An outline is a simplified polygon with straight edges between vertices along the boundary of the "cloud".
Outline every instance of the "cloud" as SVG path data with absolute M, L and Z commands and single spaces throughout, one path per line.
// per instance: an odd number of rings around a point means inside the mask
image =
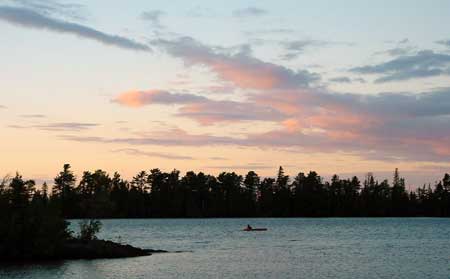
M 258 121 L 279 121 L 285 118 L 284 114 L 275 109 L 274 109 L 269 106 L 260 105 L 249 102 L 223 101 L 215 101 L 209 100 L 208 102 L 196 103 L 181 107 L 179 111 L 176 115 L 193 119 L 201 124 L 208 125 L 220 122 Z
M 7 127 L 9 128 L 18 129 L 25 129 L 29 127 L 18 125 L 14 125 L 16 124 L 12 125 L 8 125 Z
M 411 54 L 416 49 L 413 47 L 407 46 L 409 47 L 397 47 L 382 51 L 375 52 L 375 55 L 386 55 L 384 54 L 391 56 L 403 56 Z
M 4 21 L 17 26 L 25 27 L 35 29 L 42 29 L 60 33 L 66 33 L 75 35 L 81 38 L 90 39 L 104 44 L 118 47 L 124 49 L 149 52 L 151 50 L 149 46 L 121 36 L 108 34 L 80 24 L 70 22 L 63 20 L 57 19 L 44 15 L 32 10 L 18 7 L 0 6 L 0 20 Z
M 418 94 L 404 93 L 384 93 L 372 96 L 359 97 L 359 103 L 364 106 L 361 108 L 374 113 L 378 113 L 381 115 L 386 115 L 410 117 L 423 117 L 446 116 L 450 115 L 450 87 Z
M 137 149 L 131 148 L 125 148 L 121 149 L 114 150 L 111 152 L 120 153 L 124 153 L 130 155 L 141 156 L 150 157 L 154 157 L 172 160 L 193 160 L 194 158 L 189 156 L 177 155 L 170 154 L 166 153 L 154 152 L 148 152 Z
M 149 11 L 146 11 L 141 14 L 141 19 L 148 21 L 155 27 L 159 29 L 165 28 L 161 23 L 161 17 L 162 17 L 167 14 L 163 11 L 159 10 L 153 10 Z
M 90 123 L 68 122 L 61 122 L 59 123 L 51 123 L 47 124 L 29 125 L 25 126 L 19 125 L 10 125 L 7 127 L 18 129 L 28 129 L 33 128 L 46 131 L 79 131 L 86 130 L 99 126 L 99 124 L 94 123 Z
M 436 43 L 447 47 L 450 47 L 450 40 L 439 40 L 441 41 L 436 41 Z
M 314 48 L 314 50 L 324 47 L 335 45 L 353 46 L 355 43 L 345 42 L 326 41 L 320 40 L 302 39 L 304 40 L 283 41 L 279 43 L 284 49 L 285 53 L 280 56 L 284 60 L 292 60 L 298 58 L 302 54 L 309 49 Z
M 389 61 L 378 64 L 352 68 L 349 71 L 362 74 L 377 74 L 382 76 L 375 80 L 376 83 L 382 83 L 386 82 L 407 80 L 415 78 L 421 78 L 445 75 L 450 75 L 450 55 L 437 53 L 430 50 L 422 50 L 413 55 L 409 55 L 401 56 Z
M 232 16 L 241 18 L 246 17 L 251 17 L 262 16 L 267 14 L 269 13 L 265 10 L 260 8 L 254 7 L 246 7 L 248 8 L 238 9 L 237 9 L 232 12 Z
M 146 91 L 130 91 L 121 94 L 112 101 L 125 106 L 136 108 L 148 105 L 178 105 L 180 106 L 176 115 L 179 116 L 190 118 L 202 124 L 207 125 L 213 124 L 219 122 L 233 122 L 253 120 L 266 121 L 275 121 L 283 119 L 284 115 L 275 109 L 265 105 L 260 105 L 249 102 L 242 102 L 222 100 L 213 100 L 205 97 L 192 94 L 180 94 L 159 90 L 150 90 Z
M 280 92 L 279 94 L 269 93 L 255 97 L 258 103 L 270 104 L 290 117 L 283 122 L 286 131 L 274 132 L 265 136 L 258 135 L 255 139 L 270 138 L 273 142 L 282 145 L 289 143 L 293 144 L 297 140 L 304 146 L 312 147 L 316 145 L 324 150 L 328 148 L 347 151 L 360 152 L 364 150 L 374 150 L 380 154 L 405 158 L 418 158 L 434 160 L 448 160 L 447 154 L 450 150 L 450 130 L 443 128 L 450 126 L 450 88 L 417 94 L 405 93 L 386 93 L 374 95 L 344 94 L 323 91 L 307 92 Z
M 291 118 L 297 116 L 304 118 L 311 116 L 340 114 L 347 119 L 351 119 L 349 113 L 358 116 L 358 118 L 366 118 L 364 121 L 369 124 L 369 116 L 373 118 L 382 119 L 389 117 L 395 119 L 404 119 L 413 120 L 413 118 L 446 117 L 450 115 L 450 87 L 418 94 L 406 93 L 384 93 L 369 95 L 330 92 L 323 90 L 298 91 L 272 92 L 268 92 L 264 94 L 254 95 L 252 99 L 256 103 L 270 105 Z M 447 121 L 450 119 L 442 118 Z
M 406 93 L 386 93 L 371 95 L 341 93 L 309 88 L 311 89 L 271 90 L 252 95 L 245 101 L 235 101 L 213 100 L 205 97 L 189 94 L 174 94 L 164 91 L 149 91 L 149 97 L 144 99 L 143 105 L 175 105 L 179 106 L 175 115 L 190 118 L 202 124 L 212 124 L 224 121 L 232 122 L 243 121 L 269 121 L 280 124 L 280 128 L 262 133 L 251 133 L 239 138 L 218 136 L 206 134 L 200 135 L 191 135 L 179 129 L 173 129 L 166 133 L 158 133 L 135 138 L 111 139 L 68 136 L 69 140 L 85 141 L 116 142 L 137 145 L 179 145 L 183 146 L 230 145 L 249 147 L 268 147 L 277 148 L 292 147 L 311 152 L 333 152 L 340 151 L 353 153 L 368 159 L 415 160 L 448 161 L 450 153 L 450 130 L 445 128 L 450 126 L 450 87 L 418 94 Z
M 79 142 L 103 143 L 116 143 L 140 146 L 232 146 L 266 148 L 294 148 L 292 152 L 327 152 L 332 153 L 340 151 L 371 160 L 400 160 L 405 161 L 412 160 L 442 162 L 448 162 L 450 151 L 450 133 L 443 131 L 439 134 L 427 135 L 428 132 L 436 132 L 436 128 L 442 129 L 442 123 L 426 129 L 414 131 L 413 127 L 417 128 L 426 123 L 430 125 L 431 121 L 417 122 L 411 124 L 407 127 L 402 127 L 407 121 L 381 123 L 379 127 L 372 124 L 365 124 L 366 119 L 363 117 L 359 119 L 334 119 L 335 114 L 330 117 L 323 119 L 314 119 L 310 122 L 327 129 L 308 132 L 297 130 L 280 129 L 262 133 L 249 134 L 243 138 L 235 138 L 228 136 L 217 136 L 206 134 L 193 135 L 179 129 L 125 138 L 109 138 L 90 136 L 80 136 L 66 135 L 60 136 L 60 139 Z M 336 129 L 333 123 L 340 127 Z M 350 127 L 346 130 L 341 127 Z M 404 132 L 409 130 L 409 134 Z
M 337 77 L 328 79 L 332 82 L 339 83 L 351 83 L 351 79 L 349 77 L 345 77 L 344 76 L 340 77 Z
M 248 163 L 250 164 L 240 165 L 226 165 L 210 166 L 206 166 L 206 168 L 211 169 L 216 169 L 223 170 L 227 169 L 236 170 L 249 170 L 268 169 L 274 169 L 278 168 L 274 165 L 268 165 L 260 163 Z
M 226 85 L 222 85 L 218 84 L 220 85 L 213 85 L 202 87 L 199 89 L 199 93 L 210 94 L 230 94 L 235 92 L 235 88 L 232 86 L 228 84 Z
M 36 125 L 30 126 L 36 128 L 43 130 L 54 131 L 77 131 L 86 130 L 95 127 L 99 126 L 99 124 L 93 123 L 89 123 L 69 122 L 62 122 L 60 123 L 53 123 L 41 125 Z
M 396 46 L 389 49 L 375 52 L 374 55 L 386 55 L 394 57 L 399 56 L 414 55 L 417 51 L 417 47 L 410 45 L 410 42 L 408 38 L 404 38 L 404 39 L 394 42 L 392 41 Z
M 192 94 L 180 94 L 154 90 L 129 92 L 119 95 L 115 100 L 121 104 L 136 107 L 155 104 L 177 105 L 177 116 L 187 117 L 203 124 L 211 124 L 223 121 L 233 122 L 258 120 L 279 123 L 281 129 L 255 135 L 251 134 L 245 139 L 206 137 L 207 144 L 233 144 L 245 146 L 293 146 L 314 150 L 343 150 L 347 152 L 361 152 L 367 149 L 377 152 L 379 158 L 387 156 L 406 158 L 441 158 L 450 151 L 444 144 L 449 142 L 450 133 L 441 128 L 449 125 L 449 89 L 437 90 L 420 94 L 400 93 L 388 93 L 372 95 L 346 94 L 328 91 L 323 88 L 309 86 L 319 78 L 308 71 L 294 71 L 280 65 L 265 62 L 253 57 L 250 48 L 223 48 L 207 46 L 189 37 L 183 37 L 172 40 L 157 39 L 153 43 L 171 55 L 182 59 L 186 64 L 206 67 L 216 73 L 224 84 L 229 83 L 241 89 L 253 89 L 245 101 L 215 100 Z M 384 63 L 354 68 L 350 71 L 362 74 L 377 74 L 381 76 L 376 82 L 408 79 L 437 71 L 448 71 L 450 56 L 430 51 L 421 51 L 411 55 L 402 55 Z M 329 80 L 335 82 L 365 82 L 364 78 L 336 77 Z M 290 47 L 299 51 L 310 45 L 306 42 L 298 41 Z M 404 146 L 426 146 L 422 152 L 416 152 Z M 181 134 L 179 144 L 186 144 L 182 140 L 185 135 Z M 189 139 L 201 140 L 206 138 L 195 137 Z M 390 151 L 394 156 L 382 150 L 383 148 Z M 385 146 L 392 146 L 391 150 Z
M 339 83 L 350 83 L 354 82 L 365 83 L 366 81 L 362 78 L 351 78 L 344 76 L 339 76 L 341 77 L 337 77 L 331 78 L 329 80 L 330 82 Z
M 187 65 L 195 65 L 207 67 L 225 82 L 229 82 L 238 87 L 244 89 L 250 89 L 265 90 L 279 88 L 291 88 L 306 87 L 311 83 L 321 79 L 318 75 L 305 70 L 299 70 L 295 71 L 277 64 L 262 61 L 252 56 L 248 48 L 241 48 L 238 52 L 230 53 L 227 50 L 210 47 L 199 42 L 190 37 L 183 37 L 173 40 L 165 40 L 161 39 L 153 41 L 153 44 L 163 49 L 169 54 L 175 57 L 181 58 Z
M 117 98 L 113 99 L 112 101 L 128 107 L 140 107 L 151 104 L 164 104 L 168 105 L 175 104 L 185 104 L 197 102 L 204 102 L 208 101 L 207 98 L 191 94 L 177 94 L 171 93 L 167 91 L 161 90 L 149 90 L 145 91 L 131 91 L 120 94 Z
M 81 21 L 85 20 L 84 6 L 79 4 L 69 3 L 61 3 L 56 1 L 50 0 L 13 0 L 12 3 L 19 6 L 37 11 L 41 14 L 45 15 L 60 16 L 71 19 Z
M 314 47 L 316 48 L 326 46 L 330 44 L 332 44 L 332 42 L 323 41 L 317 40 L 298 40 L 294 41 L 285 41 L 281 42 L 281 44 L 285 50 L 286 51 L 281 57 L 282 59 L 287 60 L 292 60 L 298 58 L 298 56 L 304 53 L 306 49 Z
M 47 116 L 43 114 L 23 114 L 21 115 L 20 116 L 20 117 L 25 118 L 44 118 Z
M 210 157 L 207 159 L 217 161 L 228 160 L 228 158 L 216 156 L 214 157 Z
M 3 105 L 0 105 L 0 109 L 6 109 L 7 107 Z
M 353 78 L 354 83 L 355 82 L 364 83 L 368 82 L 363 78 L 359 77 L 360 78 Z
M 120 143 L 134 145 L 143 145 L 166 146 L 188 146 L 211 145 L 228 145 L 232 144 L 230 141 L 231 137 L 224 137 L 205 134 L 189 134 L 180 129 L 171 129 L 167 131 L 155 132 L 149 134 L 141 135 L 136 137 L 116 138 L 110 138 L 95 136 L 85 136 L 61 135 L 58 137 L 64 140 L 79 142 L 114 143 Z

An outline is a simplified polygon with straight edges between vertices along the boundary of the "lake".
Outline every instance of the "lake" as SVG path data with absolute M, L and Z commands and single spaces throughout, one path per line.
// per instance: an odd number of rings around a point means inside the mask
M 177 253 L 157 254 L 145 257 L 122 259 L 92 260 L 80 260 L 35 264 L 11 265 L 0 265 L 0 279 L 16 278 L 45 279 L 78 278 L 88 279 L 107 278 L 307 278 L 403 278 L 407 279 L 440 278 L 450 279 L 450 219 L 426 218 L 290 218 L 284 219 L 268 218 L 246 219 L 147 219 L 103 220 L 103 228 L 98 237 L 131 244 L 139 247 L 183 252 Z M 241 230 L 248 224 L 257 227 L 266 227 L 269 231 L 261 232 L 245 232 Z M 75 230 L 77 221 L 72 221 Z

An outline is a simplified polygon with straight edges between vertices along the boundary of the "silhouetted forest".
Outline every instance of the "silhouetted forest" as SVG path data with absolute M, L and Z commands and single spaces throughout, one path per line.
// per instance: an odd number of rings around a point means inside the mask
M 69 228 L 69 224 L 64 218 L 62 209 L 66 208 L 59 196 L 48 196 L 46 184 L 39 190 L 35 190 L 35 182 L 31 180 L 24 180 L 21 175 L 17 174 L 12 178 L 6 177 L 0 183 L 0 261 L 45 260 L 82 259 L 128 257 L 148 255 L 154 252 L 165 252 L 161 250 L 142 249 L 117 243 L 97 239 L 96 234 L 101 229 L 101 222 L 97 220 L 83 220 L 79 223 L 80 227 L 79 233 L 75 236 Z M 56 186 L 67 186 L 74 182 L 74 178 L 69 169 L 69 165 L 66 165 L 64 171 L 55 180 Z
M 77 258 L 92 257 L 92 251 L 98 252 L 94 257 L 110 257 L 148 254 L 148 251 L 128 246 L 95 240 L 95 233 L 100 229 L 100 223 L 93 221 L 89 223 L 81 223 L 81 232 L 78 237 L 74 237 L 65 218 L 86 218 L 221 217 L 361 217 L 421 216 L 450 217 L 450 174 L 445 174 L 443 179 L 433 186 L 429 185 L 410 192 L 405 191 L 405 181 L 395 169 L 391 185 L 387 179 L 379 182 L 369 172 L 362 183 L 356 176 L 351 179 L 341 179 L 336 175 L 329 181 L 325 182 L 316 172 L 300 173 L 291 179 L 280 167 L 276 178 L 262 178 L 252 171 L 243 176 L 230 172 L 223 172 L 217 176 L 188 172 L 182 177 L 177 169 L 167 173 L 154 168 L 148 172 L 141 171 L 129 182 L 121 178 L 118 172 L 111 176 L 102 170 L 84 172 L 78 183 L 68 163 L 54 179 L 51 192 L 45 184 L 37 188 L 34 180 L 25 180 L 19 173 L 12 177 L 5 177 L 0 183 L 0 259 L 14 259 Z
M 362 182 L 356 177 L 349 179 L 341 179 L 335 174 L 330 181 L 324 181 L 314 170 L 307 174 L 299 173 L 292 178 L 285 174 L 281 166 L 275 178 L 266 177 L 262 178 L 253 171 L 249 171 L 244 177 L 233 172 L 223 172 L 216 176 L 189 171 L 182 177 L 177 169 L 168 173 L 155 169 L 140 172 L 130 181 L 123 180 L 117 172 L 111 175 L 101 170 L 84 172 L 78 182 L 69 165 L 67 163 L 56 177 L 50 194 L 46 184 L 37 190 L 33 181 L 23 181 L 20 175 L 4 181 L 0 189 L 0 214 L 16 213 L 24 208 L 23 203 L 30 203 L 30 213 L 43 211 L 50 216 L 60 213 L 64 218 L 98 218 L 225 217 L 362 217 L 426 216 L 450 217 L 450 174 L 445 174 L 442 180 L 433 185 L 426 185 L 414 191 L 406 191 L 405 182 L 396 169 L 391 182 L 377 180 L 370 172 Z M 25 224 L 32 229 L 33 223 Z M 38 230 L 44 229 L 38 226 Z

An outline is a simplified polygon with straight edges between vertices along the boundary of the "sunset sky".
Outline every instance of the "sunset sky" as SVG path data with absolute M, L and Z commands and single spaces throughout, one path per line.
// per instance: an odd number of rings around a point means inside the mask
M 167 171 L 173 169 L 202 171 L 215 174 L 221 171 L 234 171 L 243 174 L 252 169 L 262 176 L 273 176 L 281 164 L 289 175 L 314 170 L 326 178 L 335 173 L 343 177 L 373 172 L 378 179 L 391 178 L 394 168 L 398 167 L 410 186 L 416 186 L 439 179 L 450 170 L 450 1 L 346 1 L 344 6 L 341 1 L 199 1 L 109 1 L 103 0 L 70 2 L 29 0 L 0 0 L 0 78 L 0 125 L 2 129 L 0 152 L 0 175 L 12 174 L 18 170 L 26 177 L 50 181 L 67 161 L 79 176 L 83 170 L 103 169 L 111 172 L 118 171 L 128 179 L 139 171 L 157 167 Z

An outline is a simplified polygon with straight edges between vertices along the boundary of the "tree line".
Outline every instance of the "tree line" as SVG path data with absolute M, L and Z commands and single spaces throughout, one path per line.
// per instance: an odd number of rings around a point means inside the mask
M 4 180 L 0 187 L 0 212 L 7 202 L 5 197 L 7 193 L 19 209 L 21 204 L 28 201 L 41 210 L 52 212 L 57 210 L 65 218 L 170 218 L 211 217 L 385 217 L 419 216 L 450 217 L 450 174 L 445 174 L 442 180 L 432 185 L 426 185 L 413 191 L 406 191 L 405 186 L 405 179 L 400 176 L 398 170 L 394 170 L 392 182 L 385 180 L 379 181 L 369 172 L 362 183 L 356 176 L 350 179 L 342 179 L 335 175 L 328 181 L 324 181 L 314 170 L 306 174 L 301 172 L 292 178 L 285 174 L 281 166 L 275 178 L 269 177 L 262 178 L 255 171 L 250 171 L 244 176 L 231 172 L 223 172 L 216 176 L 190 171 L 181 177 L 179 170 L 164 172 L 157 168 L 140 172 L 129 181 L 123 179 L 118 172 L 111 175 L 101 170 L 83 172 L 78 182 L 69 164 L 65 164 L 61 172 L 55 178 L 50 192 L 46 183 L 40 189 L 36 189 L 34 181 L 22 181 L 23 185 L 19 190 L 16 185 L 22 178 L 18 173 L 14 178 Z

